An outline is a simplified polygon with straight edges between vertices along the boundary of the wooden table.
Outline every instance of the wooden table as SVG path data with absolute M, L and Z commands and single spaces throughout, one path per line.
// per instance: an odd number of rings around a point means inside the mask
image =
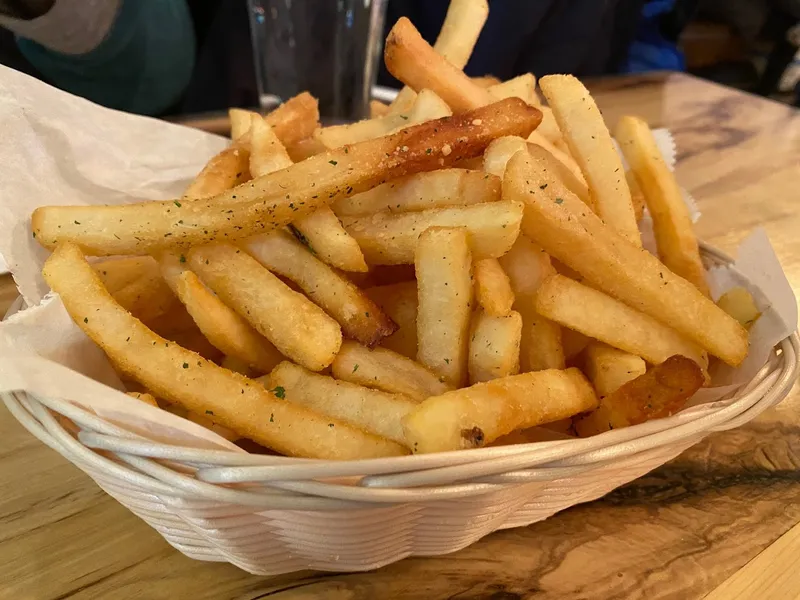
M 0 415 L 0 597 L 20 599 L 91 598 L 273 598 L 277 599 L 478 598 L 564 598 L 787 599 L 800 597 L 800 404 L 796 391 L 784 403 L 741 429 L 714 435 L 664 467 L 598 501 L 572 509 L 529 527 L 496 533 L 454 555 L 404 561 L 369 574 L 300 574 L 275 578 L 253 577 L 229 565 L 191 561 L 173 550 L 156 533 L 97 488 L 89 478 L 27 434 L 4 409 Z M 599 81 L 592 88 L 610 124 L 623 114 L 643 115 L 652 125 L 670 127 L 679 146 L 679 180 L 697 197 L 704 215 L 698 227 L 703 238 L 729 252 L 754 226 L 765 226 L 795 289 L 800 285 L 800 116 L 793 109 L 682 75 L 657 76 Z

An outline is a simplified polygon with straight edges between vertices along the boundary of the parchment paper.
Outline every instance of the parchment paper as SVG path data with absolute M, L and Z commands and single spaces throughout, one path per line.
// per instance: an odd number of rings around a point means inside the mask
M 0 254 L 6 260 L 29 308 L 0 323 L 0 391 L 24 390 L 41 396 L 62 398 L 83 406 L 135 432 L 146 433 L 149 437 L 200 447 L 239 449 L 205 428 L 126 397 L 119 390 L 123 387 L 103 353 L 72 323 L 57 296 L 50 296 L 39 272 L 48 254 L 30 237 L 29 215 L 36 206 L 77 204 L 94 205 L 127 203 L 141 200 L 177 197 L 209 158 L 227 144 L 224 138 L 164 122 L 109 110 L 58 90 L 0 65 L 0 216 Z M 744 284 L 752 291 L 763 314 L 752 330 L 750 355 L 740 369 L 722 369 L 713 375 L 715 388 L 703 390 L 695 401 L 717 400 L 751 378 L 766 360 L 773 346 L 797 328 L 797 303 L 764 232 L 760 230 L 742 244 L 735 269 L 715 269 L 708 275 L 715 298 L 731 287 Z M 656 137 L 668 163 L 674 166 L 675 148 L 669 131 L 659 130 Z M 693 214 L 700 215 L 691 203 Z

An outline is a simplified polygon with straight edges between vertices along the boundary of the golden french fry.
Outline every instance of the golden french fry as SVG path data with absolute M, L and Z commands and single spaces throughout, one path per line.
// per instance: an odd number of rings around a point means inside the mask
M 418 404 L 406 396 L 379 391 L 344 381 L 339 381 L 331 377 L 314 373 L 289 362 L 282 362 L 269 375 L 269 387 L 274 390 L 278 389 L 283 390 L 287 401 L 302 406 L 328 417 L 335 418 L 367 432 L 405 445 L 405 438 L 400 420 Z
M 531 106 L 538 106 L 539 102 L 536 93 L 536 79 L 534 75 L 530 73 L 526 73 L 487 88 L 489 93 L 495 100 L 500 100 L 511 97 L 517 97 L 523 100 Z
M 404 449 L 396 443 L 376 437 L 337 421 L 335 427 L 329 427 L 331 420 L 278 398 L 254 381 L 220 367 L 183 348 L 156 335 L 116 303 L 107 292 L 76 244 L 65 243 L 58 246 L 46 263 L 43 272 L 46 281 L 60 297 L 71 317 L 86 334 L 102 348 L 116 365 L 127 375 L 138 381 L 157 396 L 199 414 L 207 414 L 220 424 L 233 430 L 241 435 L 289 456 L 343 460 L 404 454 Z
M 738 321 L 744 327 L 748 329 L 753 325 L 762 314 L 749 291 L 743 287 L 734 287 L 721 296 L 717 301 L 717 305 L 728 314 Z
M 564 328 L 559 328 L 561 331 L 562 344 L 564 357 L 566 363 L 573 361 L 582 353 L 592 340 L 580 332 Z
M 484 76 L 471 77 L 471 80 L 477 85 L 483 88 L 490 88 L 495 85 L 501 84 L 503 82 L 498 78 L 491 75 L 486 75 Z M 436 49 L 436 45 L 434 45 L 434 49 Z
M 560 163 L 557 172 L 560 178 L 564 173 L 566 168 L 573 176 L 568 181 L 577 181 L 580 185 L 581 189 L 585 188 L 585 203 L 590 206 L 594 207 L 594 200 L 589 191 L 583 173 L 574 158 L 567 152 L 558 147 L 537 131 L 533 131 L 528 137 L 529 147 L 529 152 L 537 146 L 542 148 Z M 581 192 L 574 191 L 583 201 L 584 196 Z
M 276 231 L 247 239 L 241 247 L 270 271 L 288 279 L 298 285 L 310 300 L 339 322 L 344 334 L 368 346 L 373 346 L 385 337 L 391 335 L 397 328 L 390 318 L 363 292 L 347 279 L 320 261 L 299 242 L 289 234 L 282 231 Z
M 498 260 L 508 276 L 515 295 L 514 309 L 521 314 L 523 321 L 520 358 L 522 372 L 565 368 L 565 356 L 560 327 L 537 313 L 534 307 L 535 294 L 544 280 L 554 272 L 549 255 L 523 235 L 520 235 L 508 253 Z
M 492 141 L 484 152 L 482 168 L 487 173 L 494 175 L 502 180 L 507 163 L 513 155 L 520 151 L 527 151 L 528 143 L 525 139 L 517 136 L 505 136 Z
M 242 317 L 229 307 L 218 297 L 204 286 L 198 277 L 186 267 L 186 259 L 183 255 L 165 254 L 160 257 L 162 272 L 167 282 L 186 308 L 199 329 L 212 345 L 225 354 L 235 358 L 263 373 L 267 373 L 284 358 L 271 342 L 260 334 Z
M 626 173 L 626 178 L 631 193 L 631 197 L 637 222 L 641 221 L 646 203 L 641 189 L 632 170 L 628 170 Z
M 490 104 L 495 100 L 489 91 L 477 85 L 457 67 L 438 54 L 422 37 L 412 23 L 406 18 L 402 16 L 392 28 L 386 39 L 384 49 L 384 58 L 387 69 L 396 78 L 415 90 L 430 89 L 445 101 L 456 114 Z
M 304 139 L 310 137 L 318 126 L 319 118 L 318 101 L 309 92 L 303 92 L 286 101 L 264 117 L 265 122 L 272 128 L 278 138 L 285 147 L 290 147 Z
M 262 118 L 257 112 L 236 108 L 230 108 L 228 111 L 229 119 L 231 127 L 231 138 L 234 142 L 243 138 L 250 130 L 253 117 Z
M 187 257 L 190 268 L 230 307 L 243 317 L 285 356 L 313 370 L 321 370 L 332 362 L 341 345 L 342 335 L 339 324 L 304 296 L 292 290 L 250 256 L 233 246 L 224 244 L 213 244 L 192 249 Z
M 512 431 L 563 419 L 596 408 L 598 401 L 590 384 L 578 369 L 571 368 L 566 370 L 546 370 L 501 378 L 453 391 L 428 399 L 416 407 L 403 421 L 407 442 L 413 453 L 425 453 L 481 447 Z
M 592 200 L 589 190 L 579 170 L 572 168 L 543 146 L 533 143 L 529 143 L 527 149 L 532 158 L 537 161 L 545 168 L 552 171 L 555 175 L 564 185 L 569 190 L 588 206 L 593 207 Z M 568 157 L 572 164 L 576 164 Z
M 345 199 L 335 201 L 332 205 L 333 212 L 340 216 L 362 216 L 384 211 L 393 212 L 410 212 L 436 208 L 472 205 L 500 200 L 501 183 L 499 177 L 478 171 L 455 168 L 415 174 L 387 182 L 372 189 Z
M 704 369 L 708 365 L 700 348 L 677 332 L 653 318 L 630 307 L 608 295 L 558 274 L 554 274 L 543 282 L 536 295 L 535 307 L 538 313 L 570 329 L 574 329 L 594 339 L 602 341 L 611 346 L 642 357 L 651 364 L 659 364 L 673 355 L 681 355 L 691 359 Z
M 508 315 L 511 311 L 515 298 L 510 281 L 497 259 L 490 258 L 476 261 L 473 267 L 473 274 L 475 285 L 475 292 L 477 303 L 488 315 L 500 317 Z
M 413 89 L 405 85 L 398 93 L 397 95 L 390 105 L 390 114 L 395 114 L 407 112 L 412 107 L 417 95 Z
M 590 284 L 641 312 L 650 315 L 732 366 L 740 364 L 748 352 L 748 333 L 741 325 L 699 292 L 696 287 L 667 269 L 653 256 L 630 243 L 604 223 L 549 173 L 541 171 L 529 155 L 518 153 L 509 162 L 503 185 L 504 198 L 516 199 L 526 203 L 522 230 L 556 258 L 582 275 Z
M 645 373 L 626 383 L 601 400 L 600 406 L 588 415 L 575 421 L 575 429 L 581 437 L 586 437 L 607 431 L 641 423 L 651 419 L 667 417 L 680 410 L 688 399 L 703 385 L 704 377 L 701 368 L 688 358 L 681 356 L 673 356 Z
M 640 236 L 629 190 L 620 158 L 601 114 L 589 92 L 578 79 L 570 75 L 550 75 L 540 79 L 540 87 L 553 111 L 556 120 L 573 156 L 580 166 L 589 187 L 593 206 L 602 220 L 633 244 L 641 246 Z
M 250 132 L 250 144 L 249 171 L 253 177 L 259 177 L 288 167 L 293 164 L 285 148 L 269 125 L 257 114 L 252 120 Z
M 390 111 L 390 106 L 378 100 L 371 100 L 369 104 L 370 112 L 370 118 L 374 118 L 381 117 L 387 115 Z
M 178 330 L 167 333 L 162 336 L 167 340 L 179 345 L 185 349 L 195 353 L 206 359 L 217 363 L 222 358 L 222 352 L 212 345 L 204 335 L 198 328 L 187 330 Z
M 488 4 L 486 0 L 451 0 L 441 29 L 433 48 L 435 52 L 440 55 L 457 69 L 463 69 L 467 64 L 482 29 L 488 17 Z M 405 86 L 392 103 L 391 108 L 392 112 L 401 112 L 409 107 L 414 99 L 414 90 Z
M 418 401 L 422 401 L 429 397 L 441 394 L 453 388 L 441 381 L 439 377 L 419 363 L 389 349 L 379 347 L 371 349 L 352 341 L 345 340 L 340 351 L 332 364 L 332 374 L 337 379 L 395 394 L 402 394 Z
M 528 135 L 538 121 L 538 112 L 518 99 L 511 98 L 449 119 L 432 121 L 411 127 L 395 134 L 330 151 L 243 184 L 214 197 L 197 200 L 152 201 L 144 203 L 112 206 L 54 206 L 37 208 L 32 215 L 32 228 L 36 238 L 43 246 L 51 248 L 61 241 L 74 241 L 89 254 L 110 255 L 154 253 L 164 249 L 209 243 L 221 237 L 230 242 L 294 221 L 340 197 L 347 197 L 403 175 L 450 166 L 459 160 L 481 154 L 491 140 L 501 135 Z
M 355 238 L 361 248 L 368 263 L 373 265 L 388 264 L 411 264 L 414 259 L 414 251 L 420 234 L 426 229 L 432 227 L 463 227 L 469 231 L 471 251 L 477 260 L 502 256 L 511 247 L 519 232 L 519 225 L 522 215 L 522 204 L 504 201 L 460 207 L 429 209 L 424 211 L 394 214 L 381 213 L 360 217 L 343 217 L 342 221 L 347 232 Z
M 358 243 L 344 228 L 338 218 L 328 206 L 320 208 L 313 213 L 294 222 L 292 226 L 302 241 L 322 261 L 341 270 L 355 272 L 367 272 L 368 268 L 364 255 Z
M 561 150 L 568 150 L 566 144 L 554 116 L 552 108 L 544 106 L 537 106 L 542 113 L 542 121 L 536 130 L 537 132 L 555 146 Z
M 298 141 L 293 144 L 286 147 L 287 152 L 293 162 L 297 163 L 316 155 L 326 152 L 327 148 L 318 140 L 312 136 Z
M 146 404 L 148 404 L 156 408 L 159 408 L 158 404 L 156 400 L 152 395 L 148 393 L 138 392 L 127 392 L 127 395 L 140 401 Z
M 659 256 L 662 262 L 673 272 L 694 284 L 704 295 L 710 296 L 705 270 L 700 257 L 699 246 L 688 209 L 674 175 L 669 169 L 660 152 L 648 124 L 635 117 L 622 117 L 616 129 L 615 136 L 626 159 L 640 187 L 651 216 Z
M 212 197 L 245 182 L 250 179 L 249 164 L 249 150 L 240 144 L 235 143 L 221 151 L 209 161 L 185 192 L 183 198 L 188 200 Z
M 599 397 L 603 398 L 614 392 L 626 383 L 646 373 L 646 365 L 643 359 L 637 356 L 593 340 L 586 348 L 584 371 L 586 375 L 592 383 Z
M 470 319 L 473 289 L 471 274 L 472 257 L 470 253 L 467 230 L 463 228 L 447 228 L 434 227 L 425 229 L 419 237 L 414 260 L 418 291 L 417 330 L 418 347 L 417 360 L 452 385 L 458 387 L 466 383 Z
M 391 350 L 411 359 L 416 359 L 417 353 L 417 327 L 416 323 L 418 302 L 416 281 L 409 281 L 369 288 L 363 291 L 397 324 L 398 329 L 391 335 L 381 341 L 381 346 Z
M 468 367 L 470 384 L 487 381 L 517 374 L 520 367 L 520 345 L 522 330 L 522 318 L 519 313 L 512 311 L 504 316 L 492 316 L 483 311 L 478 311 L 473 315 L 470 335 Z

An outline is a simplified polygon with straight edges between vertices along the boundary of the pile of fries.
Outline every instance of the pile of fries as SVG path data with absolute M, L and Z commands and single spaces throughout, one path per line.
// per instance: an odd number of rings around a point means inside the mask
M 348 125 L 320 128 L 316 100 L 304 92 L 267 115 L 232 109 L 232 144 L 210 160 L 180 199 L 127 205 L 42 207 L 32 214 L 32 235 L 52 252 L 43 274 L 76 323 L 105 351 L 136 399 L 186 417 L 232 440 L 248 439 L 287 456 L 354 459 L 465 449 L 519 440 L 519 431 L 543 425 L 583 437 L 673 414 L 708 380 L 709 360 L 739 365 L 749 351 L 747 329 L 759 315 L 748 293 L 740 291 L 723 298 L 722 308 L 710 299 L 696 239 L 680 190 L 658 151 L 649 127 L 634 116 L 622 119 L 614 133 L 631 169 L 627 174 L 599 111 L 585 87 L 573 76 L 553 75 L 537 81 L 531 73 L 508 81 L 469 78 L 462 72 L 488 14 L 486 0 L 453 0 L 440 36 L 432 48 L 405 17 L 396 23 L 385 43 L 387 69 L 406 85 L 391 105 L 373 103 L 371 119 Z M 652 216 L 660 260 L 643 249 L 637 223 L 645 205 Z

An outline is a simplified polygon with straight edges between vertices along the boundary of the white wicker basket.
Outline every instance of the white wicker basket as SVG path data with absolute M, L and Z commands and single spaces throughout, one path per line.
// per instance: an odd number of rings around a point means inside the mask
M 11 413 L 34 435 L 90 475 L 100 487 L 157 530 L 176 549 L 198 560 L 227 561 L 253 574 L 272 575 L 306 569 L 363 572 L 409 557 L 439 555 L 459 550 L 495 530 L 528 525 L 578 503 L 593 500 L 667 462 L 710 433 L 737 427 L 780 402 L 789 392 L 797 376 L 800 339 L 796 332 L 782 341 L 754 379 L 724 400 L 692 407 L 673 416 L 586 439 L 545 442 L 427 455 L 345 462 L 299 459 L 182 447 L 155 443 L 61 399 L 37 397 L 21 392 L 1 395 Z M 730 264 L 730 258 L 704 245 L 704 257 L 709 264 Z M 67 417 L 78 427 L 72 428 L 56 415 Z

